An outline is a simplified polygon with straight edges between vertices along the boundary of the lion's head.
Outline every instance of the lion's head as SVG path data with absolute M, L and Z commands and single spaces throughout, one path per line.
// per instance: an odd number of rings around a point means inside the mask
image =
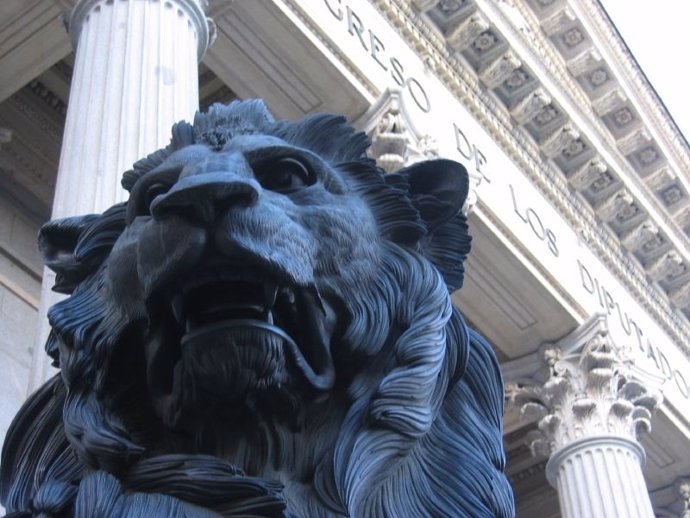
M 130 200 L 101 214 L 51 222 L 42 231 L 39 241 L 48 265 L 57 272 L 56 290 L 71 294 L 49 312 L 53 332 L 46 349 L 60 366 L 62 379 L 34 398 L 34 406 L 64 406 L 58 428 L 41 437 L 44 442 L 70 445 L 67 461 L 22 435 L 27 419 L 18 419 L 7 442 L 38 457 L 31 470 L 54 473 L 28 487 L 5 458 L 3 496 L 10 507 L 35 506 L 36 494 L 51 484 L 113 484 L 112 480 L 93 482 L 94 473 L 117 479 L 121 492 L 166 494 L 188 510 L 189 503 L 232 517 L 239 507 L 258 516 L 501 516 L 511 515 L 511 492 L 502 474 L 500 374 L 487 345 L 469 331 L 449 300 L 449 291 L 460 286 L 470 241 L 461 209 L 469 184 L 464 167 L 448 160 L 430 160 L 386 176 L 365 154 L 369 141 L 335 115 L 314 115 L 295 123 L 274 120 L 259 100 L 215 106 L 189 123 L 175 125 L 171 145 L 138 162 L 122 179 Z M 198 481 L 198 491 L 180 489 L 172 479 L 216 467 L 215 477 L 246 489 L 212 491 L 207 478 Z M 63 497 L 68 506 L 79 506 L 79 492 Z M 55 412 L 41 421 L 46 428 L 56 423 Z

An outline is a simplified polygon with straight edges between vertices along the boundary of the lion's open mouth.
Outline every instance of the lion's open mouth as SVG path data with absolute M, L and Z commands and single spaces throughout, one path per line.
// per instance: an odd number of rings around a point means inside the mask
M 260 386 L 283 383 L 286 371 L 297 372 L 316 390 L 325 391 L 334 386 L 335 374 L 330 345 L 336 318 L 334 312 L 313 287 L 297 287 L 288 283 L 224 270 L 197 275 L 172 289 L 153 297 L 151 305 L 162 322 L 151 327 L 147 343 L 147 361 L 149 378 L 153 391 L 162 396 L 183 388 L 174 386 L 181 370 L 192 368 L 210 374 L 208 383 L 219 383 L 221 377 L 228 378 L 219 389 L 224 391 L 245 374 L 252 376 Z M 216 364 L 219 371 L 211 372 Z M 241 371 L 253 370 L 249 375 Z
M 185 333 L 181 341 L 182 348 L 197 342 L 202 342 L 210 335 L 229 332 L 233 330 L 252 329 L 276 335 L 281 338 L 291 360 L 313 386 L 320 390 L 329 390 L 334 384 L 334 369 L 329 349 L 331 328 L 325 304 L 314 289 L 298 289 L 269 280 L 262 281 L 208 280 L 191 288 L 175 297 L 172 302 L 173 313 L 179 325 L 184 325 Z

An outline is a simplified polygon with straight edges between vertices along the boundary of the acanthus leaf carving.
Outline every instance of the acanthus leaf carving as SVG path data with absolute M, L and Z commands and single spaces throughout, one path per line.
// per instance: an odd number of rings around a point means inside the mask
M 527 441 L 532 452 L 537 455 L 551 454 L 576 440 L 596 435 L 605 434 L 623 436 L 634 440 L 640 431 L 650 431 L 652 412 L 660 401 L 660 395 L 632 376 L 632 356 L 629 348 L 616 346 L 611 339 L 603 317 L 598 315 L 573 334 L 579 334 L 576 340 L 570 335 L 558 343 L 542 346 L 540 356 L 546 376 L 541 385 L 533 384 L 511 385 L 508 395 L 509 402 L 519 408 L 522 418 L 537 419 L 537 430 L 528 435 Z
M 366 114 L 365 129 L 372 142 L 370 154 L 386 172 L 396 171 L 405 166 L 421 161 L 439 157 L 439 148 L 436 139 L 429 134 L 418 135 L 408 122 L 399 92 L 394 90 L 388 90 L 382 96 L 370 114 Z

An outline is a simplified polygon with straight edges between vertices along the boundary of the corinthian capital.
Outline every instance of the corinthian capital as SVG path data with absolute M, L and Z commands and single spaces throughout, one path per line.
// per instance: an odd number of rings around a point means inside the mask
M 545 374 L 543 383 L 534 385 L 513 383 L 507 384 L 507 397 L 520 411 L 522 416 L 537 420 L 537 431 L 528 438 L 533 454 L 548 456 L 576 440 L 599 435 L 616 435 L 635 440 L 640 430 L 649 431 L 652 411 L 659 403 L 661 397 L 632 376 L 631 368 L 632 364 L 627 349 L 616 347 L 611 340 L 603 316 L 597 316 L 556 344 L 546 344 L 541 348 L 539 356 Z

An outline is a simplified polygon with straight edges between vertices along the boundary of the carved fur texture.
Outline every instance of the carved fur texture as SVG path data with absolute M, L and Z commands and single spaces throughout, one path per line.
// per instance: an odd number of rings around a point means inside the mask
M 15 419 L 3 447 L 0 495 L 10 517 L 100 518 L 131 517 L 512 517 L 512 492 L 503 471 L 502 424 L 503 388 L 498 365 L 489 345 L 466 325 L 448 294 L 462 285 L 464 260 L 471 246 L 465 218 L 460 211 L 468 192 L 468 175 L 462 165 L 446 160 L 426 161 L 387 175 L 365 154 L 369 141 L 338 116 L 318 113 L 295 123 L 274 120 L 261 101 L 238 101 L 174 126 L 170 145 L 135 164 L 122 178 L 130 200 L 101 213 L 47 223 L 38 240 L 48 266 L 57 273 L 56 290 L 70 295 L 48 312 L 52 330 L 46 349 L 61 372 L 28 400 Z

